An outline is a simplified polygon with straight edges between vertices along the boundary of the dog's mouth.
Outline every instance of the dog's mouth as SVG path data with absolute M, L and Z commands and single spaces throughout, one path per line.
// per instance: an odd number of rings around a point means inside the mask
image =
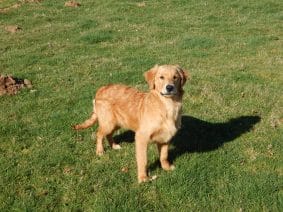
M 171 92 L 165 92 L 167 93 L 160 92 L 161 95 L 165 97 L 171 97 L 177 94 L 177 93 L 173 91 Z

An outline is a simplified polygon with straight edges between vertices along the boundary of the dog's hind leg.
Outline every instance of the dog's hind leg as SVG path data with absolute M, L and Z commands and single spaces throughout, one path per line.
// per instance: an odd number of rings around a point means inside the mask
M 120 145 L 115 143 L 113 137 L 112 137 L 115 127 L 114 125 L 108 124 L 110 125 L 104 124 L 99 124 L 99 127 L 97 131 L 96 138 L 96 154 L 99 156 L 103 155 L 104 151 L 103 142 L 104 137 L 107 137 L 107 139 L 111 147 L 111 148 L 115 149 L 119 149 L 121 148 Z
M 112 149 L 116 149 L 117 151 L 117 149 L 121 149 L 121 146 L 115 142 L 114 138 L 113 140 L 113 135 L 114 131 L 106 136 L 110 146 L 111 146 Z
M 100 126 L 97 131 L 96 138 L 96 155 L 100 156 L 104 154 L 103 139 L 105 135 L 102 128 Z
M 111 147 L 116 149 L 119 148 L 119 145 L 115 143 L 112 137 L 114 130 L 115 132 L 116 126 L 116 122 L 114 114 L 110 103 L 106 101 L 97 101 L 96 110 L 96 111 L 98 115 L 98 121 L 99 125 L 96 136 L 97 142 L 96 153 L 97 155 L 101 155 L 104 153 L 103 142 L 104 137 L 108 137 L 107 138 Z

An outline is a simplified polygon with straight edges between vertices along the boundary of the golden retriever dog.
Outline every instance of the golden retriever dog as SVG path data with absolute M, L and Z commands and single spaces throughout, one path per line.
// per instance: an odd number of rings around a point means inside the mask
M 109 85 L 102 87 L 97 91 L 93 104 L 93 111 L 91 117 L 82 123 L 74 126 L 76 130 L 88 128 L 93 125 L 98 121 L 98 127 L 96 137 L 97 142 L 96 151 L 97 156 L 104 154 L 103 140 L 105 136 L 113 149 L 119 149 L 120 145 L 115 142 L 112 137 L 115 130 L 119 129 L 120 127 L 129 129 L 135 132 L 136 159 L 137 165 L 137 174 L 139 183 L 154 179 L 148 176 L 147 171 L 147 148 L 149 143 L 156 142 L 159 151 L 161 167 L 165 170 L 173 170 L 174 166 L 169 163 L 168 158 L 168 154 L 169 142 L 181 126 L 181 111 L 182 97 L 184 92 L 183 88 L 188 76 L 187 72 L 177 65 L 157 65 L 143 74 L 150 88 L 149 92 L 142 92 L 134 88 L 118 84 Z

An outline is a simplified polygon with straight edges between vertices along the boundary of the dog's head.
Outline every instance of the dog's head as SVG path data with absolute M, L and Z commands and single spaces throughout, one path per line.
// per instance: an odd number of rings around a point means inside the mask
M 176 95 L 179 95 L 183 93 L 183 89 L 182 88 L 187 80 L 189 76 L 187 71 L 183 70 L 179 65 L 160 65 L 162 66 L 155 65 L 154 67 L 146 72 L 145 72 L 144 76 L 151 90 L 155 90 L 159 92 L 162 96 L 168 97 L 172 97 Z

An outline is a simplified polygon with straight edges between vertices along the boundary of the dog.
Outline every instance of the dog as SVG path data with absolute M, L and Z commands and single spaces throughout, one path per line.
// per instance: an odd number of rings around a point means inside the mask
M 142 92 L 134 88 L 124 85 L 118 84 L 114 84 L 101 87 L 96 93 L 93 103 L 93 111 L 91 117 L 82 123 L 74 126 L 74 130 L 78 130 L 88 128 L 98 122 L 98 127 L 96 135 L 97 144 L 96 149 L 96 154 L 101 155 L 104 153 L 103 140 L 106 137 L 110 145 L 114 149 L 121 149 L 120 145 L 113 140 L 113 133 L 121 127 L 135 131 L 136 160 L 137 164 L 137 175 L 139 183 L 149 181 L 156 177 L 149 177 L 147 173 L 147 150 L 148 144 L 152 142 L 156 143 L 159 151 L 161 167 L 167 171 L 173 170 L 175 166 L 169 163 L 168 158 L 169 142 L 181 126 L 181 115 L 182 99 L 184 92 L 183 87 L 188 78 L 188 72 L 184 70 L 178 65 L 156 65 L 143 74 L 149 86 L 149 92 Z

